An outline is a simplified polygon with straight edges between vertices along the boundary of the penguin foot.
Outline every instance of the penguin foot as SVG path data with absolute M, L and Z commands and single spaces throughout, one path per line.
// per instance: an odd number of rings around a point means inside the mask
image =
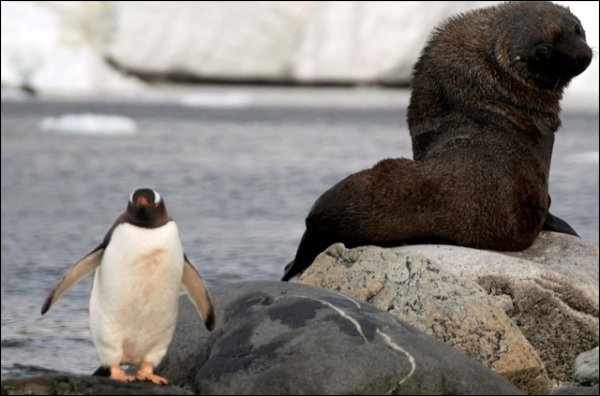
M 119 365 L 115 365 L 117 366 L 111 366 L 110 371 L 110 378 L 114 380 L 126 382 L 131 382 L 137 379 L 133 376 L 127 374 L 120 369 Z
M 153 374 L 153 368 L 151 364 L 146 362 L 142 362 L 141 366 L 135 378 L 140 381 L 149 381 L 155 384 L 160 385 L 165 385 L 170 383 L 166 378 Z

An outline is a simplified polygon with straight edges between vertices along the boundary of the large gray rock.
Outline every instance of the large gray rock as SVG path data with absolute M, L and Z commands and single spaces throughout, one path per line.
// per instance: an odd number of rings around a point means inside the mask
M 576 383 L 583 385 L 595 385 L 599 383 L 599 348 L 597 347 L 589 351 L 583 353 L 578 356 L 575 361 L 574 373 L 573 378 Z
M 408 255 L 392 250 L 372 246 L 347 249 L 341 244 L 335 244 L 317 258 L 301 276 L 299 282 L 335 290 L 367 302 L 413 325 L 419 329 L 442 340 L 478 360 L 497 373 L 507 378 L 525 392 L 533 394 L 548 393 L 551 385 L 539 356 L 520 331 L 490 296 L 475 282 L 457 277 L 421 255 Z
M 1 384 L 1 395 L 8 395 L 42 394 L 53 395 L 95 395 L 99 394 L 106 395 L 169 395 L 194 394 L 175 386 L 158 386 L 148 383 L 125 383 L 111 380 L 107 378 L 99 377 L 71 375 L 45 375 L 31 378 L 13 379 L 3 380 Z
M 599 339 L 598 296 L 599 263 L 598 247 L 581 239 L 569 235 L 543 231 L 531 247 L 521 252 L 494 252 L 447 245 L 418 245 L 395 248 L 398 252 L 410 255 L 420 254 L 439 264 L 441 268 L 462 278 L 475 281 L 497 300 L 539 354 L 550 377 L 561 382 L 571 381 L 572 365 L 578 354 L 596 347 Z
M 518 389 L 474 360 L 369 304 L 362 303 L 341 294 L 305 285 L 276 282 L 250 282 L 221 286 L 212 290 L 219 317 L 216 329 L 210 334 L 206 332 L 189 302 L 182 297 L 180 315 L 173 342 L 159 371 L 177 385 L 193 386 L 195 392 L 205 394 L 423 394 L 440 394 L 519 393 Z
M 574 367 L 573 382 L 571 383 L 564 384 L 558 389 L 550 393 L 553 395 L 598 395 L 599 391 L 599 372 L 598 368 L 599 354 L 599 349 L 597 347 L 589 351 L 581 353 L 575 360 Z
M 598 384 L 591 386 L 583 386 L 575 384 L 569 384 L 558 389 L 549 394 L 552 395 L 598 395 L 600 390 Z

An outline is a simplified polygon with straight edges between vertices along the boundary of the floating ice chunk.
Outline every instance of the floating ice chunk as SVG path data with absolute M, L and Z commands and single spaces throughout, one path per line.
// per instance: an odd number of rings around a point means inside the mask
M 252 102 L 252 98 L 248 94 L 232 92 L 234 93 L 205 93 L 187 94 L 180 99 L 180 103 L 184 106 L 193 107 L 243 107 L 247 106 Z
M 100 114 L 85 113 L 83 114 L 65 114 L 58 117 L 46 117 L 41 120 L 38 127 L 43 131 L 87 135 L 131 135 L 135 134 L 137 130 L 137 126 L 134 120 L 125 116 Z

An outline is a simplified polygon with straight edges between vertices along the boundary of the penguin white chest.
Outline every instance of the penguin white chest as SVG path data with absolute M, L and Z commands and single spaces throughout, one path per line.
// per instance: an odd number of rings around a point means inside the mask
M 154 360 L 162 358 L 171 339 L 176 323 L 178 308 L 178 298 L 184 263 L 184 256 L 176 224 L 172 221 L 160 227 L 149 229 L 123 223 L 116 227 L 106 248 L 100 266 L 96 269 L 90 301 L 90 325 L 97 351 L 104 364 L 111 365 L 120 362 L 138 363 L 142 360 Z

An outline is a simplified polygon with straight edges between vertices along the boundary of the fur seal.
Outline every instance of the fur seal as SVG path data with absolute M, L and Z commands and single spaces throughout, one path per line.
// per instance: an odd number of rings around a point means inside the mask
M 343 242 L 348 248 L 363 245 L 396 246 L 408 243 L 433 242 L 504 251 L 520 251 L 530 246 L 546 222 L 566 230 L 565 222 L 549 214 L 548 177 L 554 134 L 560 125 L 559 104 L 563 90 L 572 78 L 585 70 L 591 61 L 592 52 L 585 40 L 585 33 L 578 19 L 566 8 L 547 2 L 515 2 L 472 11 L 449 19 L 434 31 L 414 68 L 408 122 L 414 144 L 414 159 L 385 159 L 371 168 L 348 176 L 318 198 L 306 218 L 306 228 L 293 261 L 287 265 L 282 280 L 288 280 L 308 267 L 317 255 L 333 243 Z
M 414 70 L 411 101 L 408 111 L 408 123 L 412 141 L 414 160 L 424 160 L 430 152 L 454 139 L 457 124 L 470 122 L 471 115 L 465 118 L 464 113 L 470 111 L 478 111 L 482 108 L 481 99 L 496 113 L 503 115 L 506 110 L 502 103 L 509 100 L 513 105 L 522 105 L 521 114 L 556 131 L 560 125 L 559 104 L 563 89 L 571 78 L 585 69 L 589 63 L 590 53 L 585 44 L 570 46 L 573 34 L 585 39 L 585 33 L 579 22 L 567 9 L 545 2 L 528 2 L 511 4 L 475 11 L 471 17 L 464 19 L 459 17 L 449 21 L 435 32 Z M 501 70 L 516 73 L 515 81 L 492 73 L 497 68 L 489 68 L 466 51 L 457 51 L 453 40 L 459 34 L 470 35 L 471 40 L 465 40 L 466 46 L 485 36 L 488 45 L 493 45 Z M 574 229 L 562 219 L 547 213 L 543 229 L 566 233 L 578 236 Z M 517 81 L 523 78 L 529 78 L 528 82 L 536 85 L 545 92 L 518 89 Z M 473 95 L 477 84 L 482 89 L 496 87 L 500 92 L 490 91 L 484 95 Z M 452 69 L 453 74 L 439 72 L 453 61 L 457 62 Z M 490 22 L 491 18 L 496 25 L 489 25 L 485 34 L 481 33 L 481 25 Z M 545 135 L 551 153 L 554 133 Z M 547 107 L 543 101 L 548 94 L 554 97 Z M 490 37 L 503 37 L 501 41 L 489 42 Z M 519 72 L 518 67 L 527 67 L 529 74 Z M 507 117 L 506 122 L 520 122 L 514 117 Z M 570 30 L 571 38 L 563 35 Z
M 209 330 L 214 327 L 215 317 L 212 301 L 203 279 L 184 254 L 175 222 L 168 216 L 164 201 L 156 191 L 149 189 L 139 189 L 131 194 L 126 211 L 118 217 L 99 246 L 76 263 L 58 283 L 48 296 L 42 308 L 42 315 L 72 286 L 95 270 L 90 300 L 90 328 L 97 353 L 103 366 L 113 379 L 124 381 L 141 380 L 161 384 L 169 383 L 167 379 L 154 374 L 153 370 L 165 355 L 175 329 L 178 311 L 179 289 L 182 284 Z M 140 364 L 136 378 L 125 373 L 120 368 L 121 363 Z

